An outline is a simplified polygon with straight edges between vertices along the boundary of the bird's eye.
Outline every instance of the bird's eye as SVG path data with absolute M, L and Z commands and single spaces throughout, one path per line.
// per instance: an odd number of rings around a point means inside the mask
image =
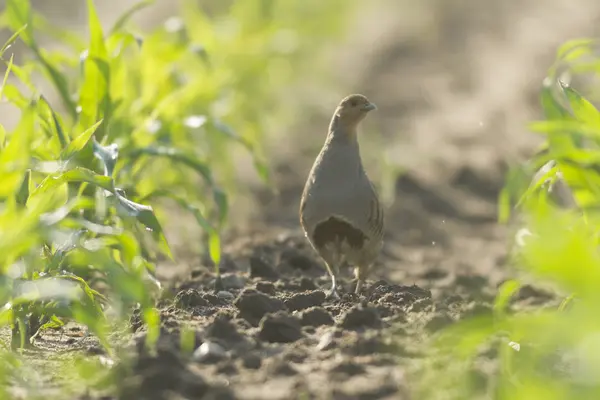
M 350 103 L 351 106 L 354 107 L 358 104 L 357 103 L 356 100 L 351 100 Z

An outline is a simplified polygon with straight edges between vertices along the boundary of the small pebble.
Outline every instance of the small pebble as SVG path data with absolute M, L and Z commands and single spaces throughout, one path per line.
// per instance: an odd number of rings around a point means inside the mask
M 102 355 L 98 357 L 100 364 L 104 366 L 109 368 L 114 366 L 115 363 L 114 360 L 108 357 Z
M 207 341 L 205 342 L 195 350 L 193 354 L 192 359 L 198 362 L 205 363 L 213 363 L 223 359 L 226 357 L 226 352 L 224 348 L 220 345 L 214 342 Z
M 334 331 L 328 331 L 320 338 L 319 342 L 316 347 L 317 350 L 322 351 L 327 350 L 333 347 L 334 343 L 334 340 L 335 336 Z

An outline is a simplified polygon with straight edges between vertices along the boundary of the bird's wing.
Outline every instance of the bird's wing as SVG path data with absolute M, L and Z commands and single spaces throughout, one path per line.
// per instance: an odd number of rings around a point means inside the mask
M 369 212 L 367 222 L 370 232 L 376 237 L 382 237 L 384 228 L 384 211 L 377 194 L 375 189 L 371 181 L 369 181 L 369 185 L 371 190 L 371 194 L 369 208 Z

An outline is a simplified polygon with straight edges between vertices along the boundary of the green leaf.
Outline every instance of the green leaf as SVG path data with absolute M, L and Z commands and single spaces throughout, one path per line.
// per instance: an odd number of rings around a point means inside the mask
M 557 120 L 537 121 L 529 123 L 528 127 L 532 132 L 545 134 L 553 137 L 554 138 L 563 135 L 566 139 L 572 136 L 579 137 L 588 137 L 596 140 L 600 139 L 600 127 L 595 127 L 580 121 L 566 119 L 564 120 Z M 560 150 L 562 148 L 556 145 L 555 145 L 550 148 L 551 151 Z M 566 151 L 570 151 L 572 146 L 562 147 Z
M 499 195 L 498 202 L 498 221 L 501 223 L 507 223 L 509 220 L 513 206 L 527 189 L 531 182 L 530 173 L 531 166 L 511 166 L 506 175 L 505 184 Z
M 558 49 L 556 58 L 559 60 L 567 60 L 581 57 L 583 55 L 589 54 L 591 51 L 591 45 L 595 43 L 595 39 L 589 39 L 586 38 L 582 39 L 578 39 L 570 40 L 562 44 Z
M 82 150 L 89 142 L 92 136 L 98 127 L 104 120 L 100 120 L 92 126 L 79 135 L 65 148 L 61 154 L 61 159 L 66 160 L 70 159 L 76 153 Z
M 511 194 L 508 187 L 503 187 L 500 192 L 498 199 L 498 222 L 502 224 L 507 223 L 510 217 L 512 205 L 511 200 Z
M 39 331 L 43 331 L 49 329 L 56 329 L 60 328 L 64 326 L 64 322 L 60 320 L 60 319 L 53 315 L 48 322 L 44 323 L 39 329 Z
M 263 182 L 270 182 L 270 171 L 266 162 L 260 158 L 254 144 L 239 135 L 228 125 L 219 120 L 213 120 L 212 125 L 216 130 L 239 143 L 252 155 L 253 160 L 253 164 Z
M 145 339 L 145 344 L 149 349 L 153 349 L 157 342 L 159 338 L 160 332 L 160 315 L 158 311 L 154 308 L 149 307 L 143 310 L 142 315 L 144 321 L 148 327 L 148 332 Z
M 562 300 L 558 308 L 558 311 L 562 312 L 566 311 L 571 304 L 575 301 L 577 297 L 576 294 L 571 294 Z
M 106 47 L 112 61 L 111 66 L 117 64 L 121 64 L 122 57 L 126 57 L 126 50 L 134 45 L 135 50 L 139 50 L 141 47 L 141 39 L 130 33 L 115 33 L 108 38 L 106 42 Z M 118 98 L 122 90 L 127 90 L 127 87 L 118 87 L 119 91 L 110 92 L 113 97 Z M 122 101 L 122 99 L 114 100 L 113 108 L 118 110 L 118 106 L 117 102 Z M 115 68 L 115 73 L 118 79 L 119 72 L 121 65 L 120 65 Z
M 544 82 L 540 96 L 541 105 L 547 120 L 553 120 L 569 118 L 569 115 L 561 104 L 557 102 L 557 97 L 562 95 L 562 84 L 558 81 L 552 78 L 548 77 Z
M 39 62 L 44 66 L 44 70 L 59 93 L 62 101 L 65 107 L 74 120 L 77 116 L 77 108 L 72 98 L 66 77 L 60 72 L 58 68 L 48 61 L 40 49 L 33 49 Z
M 115 191 L 114 193 L 120 207 L 117 207 L 120 214 L 135 218 L 138 221 L 142 223 L 160 245 L 162 250 L 168 257 L 172 259 L 172 254 L 162 228 L 151 206 L 148 206 L 137 203 L 130 200 Z
M 191 152 L 184 151 L 180 149 L 163 146 L 149 146 L 151 147 L 138 148 L 134 149 L 125 155 L 126 158 L 130 158 L 134 161 L 141 156 L 151 156 L 164 157 L 192 168 L 200 174 L 211 187 L 214 184 L 211 170 L 207 164 L 200 161 L 196 155 Z
M 218 220 L 219 222 L 219 226 L 223 225 L 227 219 L 228 215 L 228 201 L 226 193 L 217 188 L 213 188 L 213 198 L 219 210 L 219 216 Z
M 75 277 L 68 275 L 65 276 L 46 278 L 34 280 L 25 280 L 16 285 L 14 291 L 16 293 L 11 302 L 14 306 L 29 303 L 33 301 L 62 299 L 69 300 L 77 300 L 82 293 L 79 286 L 73 282 Z
M 539 190 L 544 184 L 553 182 L 556 176 L 559 171 L 559 167 L 553 159 L 547 163 L 538 170 L 535 175 L 531 183 L 527 189 L 522 195 L 518 201 L 517 206 L 519 206 L 533 194 Z
M 3 94 L 5 98 L 22 110 L 30 106 L 31 101 L 21 93 L 19 89 L 14 85 L 9 83 L 3 86 Z
M 2 99 L 4 88 L 6 84 L 7 80 L 13 66 L 13 60 L 14 54 L 12 54 L 6 69 L 2 83 L 2 85 L 0 87 L 0 100 Z
M 73 197 L 64 205 L 51 211 L 41 214 L 39 219 L 41 224 L 46 227 L 52 226 L 57 224 L 65 220 L 73 210 L 80 210 L 89 208 L 89 203 L 85 198 L 79 197 Z M 81 225 L 85 226 L 87 228 L 94 225 L 82 221 Z M 71 225 L 76 225 L 77 220 L 73 220 Z
M 211 188 L 213 193 L 213 198 L 219 209 L 219 223 L 223 222 L 226 218 L 228 214 L 228 206 L 226 194 L 215 185 L 210 167 L 205 163 L 199 160 L 197 156 L 191 152 L 184 151 L 180 149 L 163 146 L 148 146 L 150 147 L 138 148 L 131 151 L 124 157 L 131 159 L 132 162 L 143 156 L 151 156 L 164 157 L 175 162 L 181 163 L 191 168 L 200 174 Z
M 111 192 L 114 192 L 114 186 L 112 178 L 98 174 L 91 170 L 79 167 L 60 174 L 51 175 L 45 178 L 32 193 L 31 196 L 38 195 L 67 182 L 86 182 Z
M 64 132 L 62 123 L 60 117 L 53 109 L 49 103 L 44 96 L 40 96 L 38 103 L 38 113 L 47 130 L 53 135 L 57 137 L 59 141 L 62 148 L 65 148 L 68 144 L 68 139 Z
M 209 254 L 212 260 L 215 265 L 217 277 L 219 274 L 219 268 L 221 260 L 221 247 L 220 236 L 214 231 L 209 233 Z
M 28 25 L 26 24 L 25 24 L 15 32 L 13 34 L 5 43 L 0 50 L 0 58 L 2 58 L 7 49 L 14 43 L 22 32 L 26 29 Z M 12 59 L 12 54 L 11 56 L 11 61 Z
M 144 0 L 136 3 L 132 6 L 119 17 L 109 32 L 109 37 L 116 33 L 122 31 L 127 23 L 135 13 L 153 4 L 154 4 L 154 0 Z
M 546 78 L 540 95 L 541 103 L 546 119 L 550 121 L 560 120 L 564 122 L 572 119 L 570 113 L 565 109 L 565 105 L 560 103 L 559 100 L 566 101 L 561 81 L 551 78 Z M 567 151 L 574 147 L 573 139 L 568 135 L 560 135 L 558 131 L 548 139 L 551 148 L 559 148 Z
M 76 30 L 74 30 L 67 24 L 63 26 L 58 26 L 54 23 L 47 20 L 43 15 L 37 13 L 33 15 L 33 22 L 36 30 L 40 35 L 54 39 L 64 45 L 66 45 L 73 49 L 78 53 L 85 47 L 86 43 L 81 34 Z
M 83 62 L 83 77 L 84 79 L 79 92 L 79 101 L 80 111 L 77 129 L 82 130 L 90 126 L 100 119 L 107 117 L 108 110 L 110 106 L 109 93 L 109 80 L 110 70 L 107 58 L 107 50 L 105 46 L 103 31 L 94 6 L 93 0 L 88 0 L 88 19 L 90 38 L 90 43 Z M 104 136 L 100 131 L 99 140 Z
M 563 84 L 563 90 L 572 110 L 573 115 L 576 119 L 589 125 L 590 127 L 600 129 L 600 114 L 594 105 L 593 105 L 578 92 L 569 86 Z
M 152 192 L 145 196 L 139 200 L 146 202 L 152 199 L 166 198 L 174 201 L 182 208 L 188 211 L 193 215 L 197 222 L 200 227 L 207 232 L 210 233 L 216 232 L 216 230 L 208 220 L 204 216 L 200 208 L 190 202 L 186 199 L 173 193 L 166 190 L 158 190 Z
M 201 228 L 208 233 L 209 241 L 209 254 L 214 263 L 217 270 L 217 276 L 221 257 L 220 236 L 218 231 L 213 226 L 204 216 L 200 208 L 196 206 L 182 197 L 165 190 L 159 190 L 151 193 L 140 200 L 143 201 L 149 201 L 150 199 L 165 198 L 173 200 L 182 208 L 190 212 L 194 217 Z
M 25 43 L 30 47 L 35 46 L 34 36 L 33 35 L 32 14 L 31 4 L 29 0 L 6 0 L 6 14 L 9 27 L 14 31 L 19 34 L 24 43 Z
M 118 147 L 115 143 L 108 146 L 101 146 L 94 138 L 93 145 L 93 152 L 95 157 L 99 159 L 102 163 L 104 167 L 104 174 L 109 177 L 113 175 L 114 170 L 119 153 L 118 151 Z
M 12 55 L 10 60 L 7 64 L 6 61 L 7 69 L 10 63 L 10 72 L 24 84 L 32 93 L 36 93 L 38 91 L 32 83 L 28 71 L 24 68 L 14 64 L 12 64 Z
M 17 203 L 22 206 L 25 206 L 29 197 L 30 188 L 31 184 L 31 171 L 29 168 L 26 172 L 20 187 L 17 193 L 16 198 Z
M 512 297 L 519 289 L 521 285 L 518 281 L 514 280 L 508 280 L 503 282 L 499 289 L 494 302 L 494 312 L 498 317 L 504 316 L 507 308 Z
M 192 354 L 195 349 L 196 337 L 196 330 L 189 326 L 184 326 L 181 328 L 180 339 L 180 346 L 182 353 L 187 354 L 188 356 Z
M 34 124 L 35 116 L 34 111 L 35 107 L 32 102 L 29 107 L 25 109 L 18 125 L 12 135 L 8 144 L 0 154 L 0 198 L 6 198 L 16 193 L 21 184 L 24 175 L 29 166 L 30 160 L 30 148 L 34 133 Z
M 29 0 L 7 0 L 7 7 L 6 11 L 9 26 L 14 30 L 20 32 L 20 36 L 24 43 L 32 50 L 57 89 L 65 106 L 74 119 L 76 116 L 76 108 L 72 100 L 67 83 L 66 78 L 60 73 L 58 69 L 49 62 L 44 55 L 43 50 L 39 48 L 34 39 L 34 32 L 32 20 L 34 15 Z
M 0 327 L 3 327 L 11 324 L 13 319 L 13 310 L 12 306 L 6 307 L 7 306 L 0 308 Z

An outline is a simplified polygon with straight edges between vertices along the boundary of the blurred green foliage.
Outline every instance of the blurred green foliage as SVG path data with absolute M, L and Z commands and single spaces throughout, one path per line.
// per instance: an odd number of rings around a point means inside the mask
M 417 398 L 424 399 L 566 399 L 600 399 L 600 321 L 597 311 L 600 307 L 600 256 L 599 248 L 600 172 L 600 113 L 590 101 L 565 81 L 587 73 L 587 90 L 592 98 L 600 92 L 594 83 L 600 75 L 600 60 L 597 41 L 584 39 L 567 42 L 558 50 L 556 63 L 550 69 L 540 94 L 545 120 L 530 123 L 530 129 L 546 138 L 542 148 L 527 164 L 514 169 L 507 178 L 507 184 L 500 197 L 500 220 L 508 221 L 515 201 L 522 226 L 515 241 L 511 261 L 525 278 L 554 288 L 565 299 L 558 308 L 542 308 L 532 312 L 519 311 L 510 307 L 511 298 L 522 284 L 521 279 L 507 281 L 500 287 L 492 315 L 465 320 L 446 330 L 435 338 L 431 356 L 420 371 L 423 375 Z M 526 177 L 535 176 L 527 185 Z
M 153 295 L 160 284 L 152 277 L 158 255 L 173 257 L 159 219 L 172 204 L 190 212 L 207 235 L 206 248 L 218 272 L 221 251 L 220 236 L 228 217 L 229 193 L 236 188 L 231 178 L 237 148 L 246 149 L 264 182 L 269 182 L 269 167 L 261 150 L 267 125 L 279 113 L 278 90 L 296 78 L 322 44 L 342 27 L 345 19 L 341 0 L 322 2 L 314 0 L 245 0 L 218 7 L 210 17 L 193 0 L 180 2 L 180 15 L 141 37 L 133 33 L 128 19 L 136 12 L 153 2 L 140 2 L 108 28 L 101 25 L 92 0 L 87 0 L 88 39 L 52 24 L 32 8 L 29 0 L 8 0 L 0 21 L 14 33 L 0 51 L 6 70 L 0 89 L 0 96 L 20 110 L 20 121 L 12 133 L 0 128 L 0 326 L 12 328 L 12 349 L 28 348 L 40 329 L 59 328 L 70 319 L 87 326 L 112 355 L 109 335 L 115 324 L 126 320 L 136 307 L 147 325 L 149 345 L 157 338 L 160 322 Z M 7 398 L 6 386 L 18 373 L 12 354 L 0 356 L 0 397 Z M 31 57 L 17 64 L 9 50 L 17 40 L 25 44 Z M 37 42 L 41 35 L 58 39 L 63 48 L 49 51 Z M 40 91 L 34 83 L 40 75 L 52 85 L 56 97 Z M 79 363 L 85 376 L 91 366 Z

